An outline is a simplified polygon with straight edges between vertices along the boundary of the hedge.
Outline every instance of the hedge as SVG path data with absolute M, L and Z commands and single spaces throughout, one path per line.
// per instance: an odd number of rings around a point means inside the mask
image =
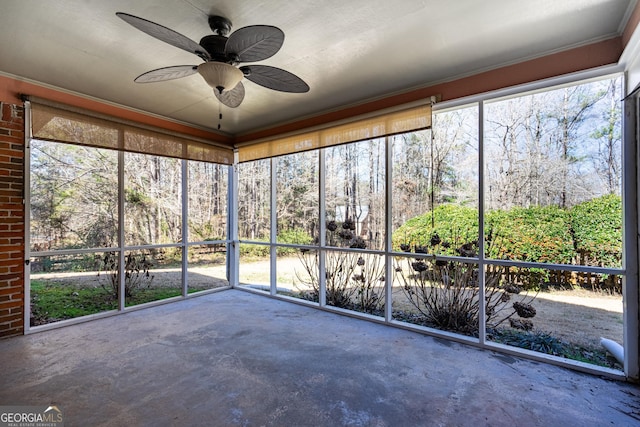
M 490 258 L 537 262 L 617 267 L 621 265 L 622 243 L 622 202 L 619 196 L 607 195 L 579 204 L 568 210 L 554 206 L 524 208 L 518 207 L 508 210 L 491 210 L 485 216 L 485 234 L 487 238 L 487 254 Z M 478 218 L 477 209 L 449 204 L 439 206 L 431 211 L 409 220 L 395 231 L 392 238 L 394 250 L 412 250 L 433 247 L 429 252 L 450 255 L 459 255 L 461 245 L 475 245 L 478 234 Z

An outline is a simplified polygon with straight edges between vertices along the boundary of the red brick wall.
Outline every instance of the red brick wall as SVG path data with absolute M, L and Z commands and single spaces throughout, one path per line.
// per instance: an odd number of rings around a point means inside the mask
M 24 185 L 24 111 L 22 106 L 8 104 L 0 102 L 0 337 L 23 334 L 24 330 L 24 255 L 25 251 L 24 240 L 25 214 L 23 201 Z

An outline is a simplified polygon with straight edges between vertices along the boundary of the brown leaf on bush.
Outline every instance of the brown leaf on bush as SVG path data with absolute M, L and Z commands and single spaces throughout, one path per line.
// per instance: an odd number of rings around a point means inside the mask
M 529 331 L 533 329 L 533 322 L 527 319 L 516 319 L 510 318 L 509 321 L 510 322 L 510 326 L 516 329 L 527 331 Z
M 532 306 L 529 304 L 518 302 L 514 302 L 513 307 L 518 315 L 519 316 L 523 318 L 531 318 L 535 316 L 536 314 L 536 309 Z

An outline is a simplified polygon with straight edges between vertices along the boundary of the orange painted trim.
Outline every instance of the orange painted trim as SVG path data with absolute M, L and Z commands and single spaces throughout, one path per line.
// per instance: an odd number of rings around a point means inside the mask
M 622 34 L 622 41 L 623 47 L 626 47 L 640 22 L 640 2 L 636 3 L 636 4 L 634 9 L 630 16 L 626 26 Z
M 272 138 L 278 135 L 353 117 L 412 102 L 423 100 L 435 95 L 441 95 L 441 101 L 451 100 L 554 77 L 606 65 L 617 63 L 623 50 L 621 36 L 607 40 L 515 64 L 452 81 L 431 86 L 377 100 L 367 103 L 320 115 L 283 125 L 247 134 L 237 136 L 234 142 L 239 143 L 266 138 Z
M 166 120 L 105 103 L 41 86 L 36 84 L 15 79 L 0 75 L 0 101 L 7 103 L 20 105 L 24 102 L 20 99 L 21 94 L 31 95 L 57 102 L 130 121 L 192 136 L 227 145 L 232 146 L 233 140 L 228 136 L 196 128 Z

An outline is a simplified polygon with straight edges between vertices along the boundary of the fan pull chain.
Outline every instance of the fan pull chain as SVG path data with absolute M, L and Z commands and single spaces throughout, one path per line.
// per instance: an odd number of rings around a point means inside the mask
M 221 102 L 219 102 L 219 122 L 217 128 L 219 131 L 221 128 L 221 122 L 222 118 L 221 107 Z

